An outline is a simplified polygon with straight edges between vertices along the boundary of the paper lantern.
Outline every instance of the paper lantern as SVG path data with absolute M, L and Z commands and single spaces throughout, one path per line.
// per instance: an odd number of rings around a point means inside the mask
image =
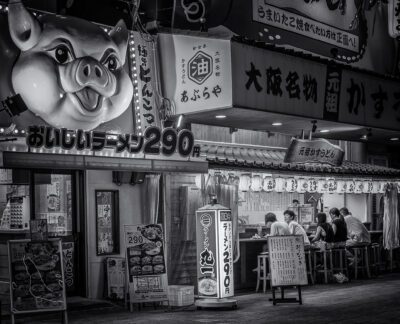
M 320 193 L 324 193 L 328 192 L 328 184 L 326 180 L 327 179 L 319 179 L 317 182 L 317 192 Z
M 239 184 L 239 190 L 241 191 L 245 191 L 245 192 L 249 191 L 251 183 L 251 175 L 249 174 L 242 174 L 240 175 Z
M 350 180 L 346 182 L 346 193 L 354 193 L 355 189 L 355 182 L 354 180 Z
M 195 177 L 195 183 L 197 188 L 201 189 L 202 187 L 202 180 L 203 174 L 197 174 Z
M 341 194 L 346 192 L 347 184 L 347 182 L 343 180 L 338 180 L 337 182 L 337 186 L 336 193 L 337 193 Z
M 336 179 L 332 178 L 330 178 L 327 180 L 328 188 L 328 192 L 331 193 L 336 193 L 337 187 L 337 183 Z
M 377 192 L 381 193 L 385 193 L 386 187 L 386 185 L 389 183 L 386 181 L 380 181 L 379 191 Z
M 313 178 L 309 178 L 307 182 L 308 183 L 307 188 L 308 186 L 308 192 L 313 193 L 315 193 L 317 190 L 317 180 Z
M 251 181 L 251 190 L 254 192 L 258 192 L 262 190 L 262 178 L 261 176 L 257 174 L 258 175 L 253 175 Z
M 358 194 L 363 193 L 364 185 L 364 181 L 362 180 L 356 180 L 355 183 L 354 193 Z
M 295 192 L 297 189 L 297 180 L 294 178 L 288 178 L 286 179 L 285 190 L 287 192 Z
M 270 192 L 274 190 L 275 186 L 275 179 L 271 176 L 265 176 L 263 182 L 263 190 L 266 192 Z
M 375 193 L 379 193 L 380 185 L 380 181 L 376 180 L 373 180 L 373 182 L 372 193 L 377 194 Z
M 285 190 L 285 186 L 286 182 L 284 178 L 279 177 L 275 179 L 275 191 L 278 192 L 284 192 Z
M 297 181 L 297 192 L 302 193 L 304 193 L 308 191 L 308 183 L 307 179 L 301 178 Z
M 365 180 L 363 183 L 363 193 L 370 194 L 368 193 L 372 193 L 373 189 L 373 182 L 370 180 Z

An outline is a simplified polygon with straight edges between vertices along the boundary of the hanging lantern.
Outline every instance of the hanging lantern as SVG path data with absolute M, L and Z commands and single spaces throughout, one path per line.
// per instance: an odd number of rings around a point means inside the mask
M 346 193 L 354 193 L 355 189 L 355 182 L 354 180 L 350 180 L 346 182 Z
M 363 193 L 370 194 L 368 193 L 372 193 L 373 189 L 373 182 L 370 180 L 365 180 L 363 183 Z
M 300 193 L 304 193 L 308 191 L 308 183 L 307 179 L 301 178 L 300 178 L 297 183 L 297 192 Z
M 363 193 L 364 183 L 364 181 L 362 180 L 356 180 L 355 183 L 354 193 L 358 194 Z
M 375 193 L 379 193 L 380 183 L 380 181 L 379 181 L 375 179 L 375 180 L 372 181 L 373 184 L 372 189 L 372 193 L 377 194 Z
M 275 186 L 275 179 L 271 176 L 265 176 L 263 180 L 263 190 L 266 192 L 270 192 L 274 190 Z
M 242 191 L 246 192 L 249 191 L 251 183 L 251 175 L 249 174 L 242 174 L 240 175 L 239 184 L 239 190 Z
M 260 192 L 262 189 L 262 177 L 260 175 L 256 174 L 257 175 L 253 175 L 251 181 L 251 190 L 254 192 Z
M 275 191 L 278 192 L 284 192 L 285 190 L 285 186 L 286 182 L 284 178 L 279 177 L 275 179 Z
M 385 193 L 387 183 L 389 182 L 385 181 L 380 181 L 379 191 L 377 192 L 381 193 Z
M 317 180 L 313 178 L 309 178 L 307 181 L 308 192 L 313 193 L 315 193 L 317 190 Z
M 347 182 L 344 180 L 338 180 L 337 182 L 337 186 L 336 193 L 342 194 L 346 192 L 347 186 Z
M 322 178 L 318 180 L 317 185 L 317 192 L 320 193 L 324 193 L 328 192 L 328 184 L 326 180 Z
M 332 178 L 330 178 L 327 180 L 328 188 L 328 192 L 331 193 L 335 193 L 337 189 L 337 183 L 336 179 Z
M 229 172 L 231 173 L 228 173 L 228 177 L 227 184 L 230 185 L 235 185 L 235 180 L 236 182 L 235 175 L 233 172 Z
M 294 178 L 288 178 L 286 179 L 285 190 L 287 192 L 295 192 L 297 189 L 297 180 Z
M 202 187 L 202 180 L 203 174 L 197 174 L 195 177 L 195 184 L 197 188 L 201 189 Z

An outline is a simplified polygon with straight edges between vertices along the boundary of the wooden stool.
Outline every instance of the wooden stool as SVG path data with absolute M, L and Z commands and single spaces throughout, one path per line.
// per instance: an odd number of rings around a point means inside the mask
M 314 265 L 315 281 L 317 281 L 317 277 L 318 273 L 322 273 L 324 276 L 324 282 L 328 284 L 328 275 L 332 275 L 332 269 L 331 256 L 330 258 L 331 253 L 330 249 L 325 249 L 327 250 L 314 250 L 313 256 L 314 258 Z M 321 255 L 323 260 L 322 269 L 318 269 L 317 267 L 317 263 L 318 255 Z M 328 260 L 330 264 L 328 266 Z
M 305 249 L 305 255 L 307 272 L 307 276 L 311 277 L 310 278 L 310 282 L 313 286 L 314 282 L 314 272 L 312 256 L 312 250 L 308 248 L 309 249 Z
M 265 293 L 266 291 L 267 281 L 270 280 L 269 271 L 269 267 L 268 269 L 269 263 L 269 255 L 267 254 L 261 254 L 257 256 L 257 281 L 256 292 L 258 292 L 260 283 L 260 281 L 263 281 L 263 292 Z
M 348 247 L 349 250 L 353 252 L 354 258 L 354 278 L 357 279 L 358 277 L 358 271 L 361 270 L 365 273 L 366 273 L 367 278 L 370 278 L 369 264 L 368 257 L 368 247 L 369 246 L 366 245 L 362 246 L 354 246 Z
M 346 250 L 344 246 L 342 247 L 335 247 L 330 249 L 330 262 L 332 266 L 332 272 L 333 272 L 337 271 L 347 275 L 348 278 L 349 276 L 348 265 L 347 263 Z
M 370 256 L 369 261 L 370 261 L 369 265 L 371 270 L 375 276 L 378 276 L 381 270 L 381 267 L 383 264 L 381 256 L 381 247 L 379 243 L 373 243 L 369 246 Z

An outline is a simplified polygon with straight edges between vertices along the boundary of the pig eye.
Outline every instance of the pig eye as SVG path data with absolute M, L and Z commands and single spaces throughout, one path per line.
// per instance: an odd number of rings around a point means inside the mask
M 108 57 L 104 64 L 110 71 L 114 71 L 119 68 L 119 63 L 117 58 L 114 56 L 112 55 Z
M 58 45 L 53 51 L 54 52 L 53 55 L 57 62 L 61 64 L 67 63 L 71 61 L 72 61 L 72 55 L 69 49 L 66 45 L 60 44 L 62 45 Z

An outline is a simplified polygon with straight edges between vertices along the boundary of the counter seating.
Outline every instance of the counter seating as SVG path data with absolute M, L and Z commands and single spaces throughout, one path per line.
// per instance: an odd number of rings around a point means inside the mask
M 329 249 L 322 250 L 316 249 L 313 250 L 314 268 L 314 279 L 316 283 L 318 279 L 318 274 L 323 274 L 324 280 L 324 281 L 327 285 L 329 279 L 333 274 L 332 269 L 332 265 L 331 250 Z M 317 259 L 321 259 L 322 263 L 318 265 L 317 264 Z
M 346 248 L 353 254 L 354 258 L 354 263 L 353 261 L 354 269 L 354 278 L 357 279 L 358 277 L 359 271 L 362 271 L 364 275 L 365 274 L 367 278 L 370 278 L 369 262 L 369 258 L 368 245 L 362 245 L 358 246 L 354 246 L 348 247 Z
M 329 254 L 331 266 L 332 266 L 332 273 L 339 272 L 343 273 L 344 274 L 349 278 L 348 262 L 347 263 L 346 249 L 343 245 L 342 247 L 332 247 Z
M 260 284 L 261 280 L 263 284 L 263 292 L 266 293 L 267 283 L 270 279 L 269 268 L 269 257 L 268 253 L 262 253 L 264 254 L 259 254 L 257 257 L 257 281 L 256 292 L 258 292 Z

